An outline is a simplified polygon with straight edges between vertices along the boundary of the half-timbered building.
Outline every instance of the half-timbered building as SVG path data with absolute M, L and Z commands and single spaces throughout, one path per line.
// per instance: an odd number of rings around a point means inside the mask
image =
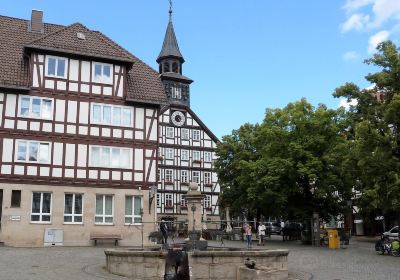
M 79 23 L 66 26 L 44 23 L 42 11 L 33 11 L 31 20 L 26 20 L 0 16 L 0 220 L 0 242 L 13 246 L 38 246 L 59 244 L 68 245 L 91 245 L 91 234 L 120 235 L 122 245 L 138 245 L 141 241 L 141 231 L 148 232 L 154 230 L 155 209 L 151 202 L 150 189 L 157 184 L 158 121 L 161 107 L 168 102 L 158 73 L 100 32 L 91 30 Z
M 191 207 L 185 199 L 185 195 L 188 190 L 189 182 L 198 183 L 199 189 L 204 195 L 202 207 L 203 219 L 214 220 L 219 218 L 218 196 L 220 191 L 217 176 L 213 168 L 213 162 L 215 158 L 215 150 L 218 139 L 190 108 L 190 85 L 193 81 L 183 75 L 182 66 L 185 61 L 179 49 L 171 17 L 171 10 L 170 17 L 161 51 L 157 59 L 160 76 L 168 102 L 166 106 L 161 108 L 159 116 L 159 139 L 158 178 L 157 211 L 159 216 L 167 220 L 183 222 L 187 219 L 187 214 Z

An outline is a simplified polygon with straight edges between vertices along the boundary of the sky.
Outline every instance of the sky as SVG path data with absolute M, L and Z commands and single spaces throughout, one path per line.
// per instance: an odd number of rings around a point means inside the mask
M 191 86 L 191 108 L 219 139 L 246 123 L 262 122 L 266 108 L 281 108 L 304 97 L 315 106 L 321 103 L 336 109 L 342 102 L 332 96 L 333 90 L 347 82 L 354 82 L 362 88 L 370 86 L 363 76 L 378 70 L 362 62 L 372 56 L 378 43 L 389 38 L 399 46 L 400 24 L 400 0 L 217 0 L 190 1 L 186 0 L 173 0 L 173 22 L 180 49 L 186 61 L 183 66 L 183 74 L 195 81 Z M 161 48 L 168 20 L 169 0 L 79 0 L 58 1 L 50 0 L 0 0 L 0 15 L 29 19 L 32 9 L 44 10 L 44 22 L 68 25 L 78 21 L 91 29 L 100 31 L 114 40 L 153 68 L 158 69 L 156 60 Z

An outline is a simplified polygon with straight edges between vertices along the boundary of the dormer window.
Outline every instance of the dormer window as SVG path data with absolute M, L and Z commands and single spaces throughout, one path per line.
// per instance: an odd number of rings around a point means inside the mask
M 108 64 L 100 63 L 93 63 L 93 67 L 92 71 L 93 75 L 93 79 L 92 77 L 93 82 L 101 83 L 110 84 L 112 83 L 112 79 L 111 74 L 112 65 Z
M 47 56 L 46 59 L 46 67 L 47 71 L 46 72 L 46 76 L 60 78 L 66 78 L 66 59 L 64 58 L 51 56 Z

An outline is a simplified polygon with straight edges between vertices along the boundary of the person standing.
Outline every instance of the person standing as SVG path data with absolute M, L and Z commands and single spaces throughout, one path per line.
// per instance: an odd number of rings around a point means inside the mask
M 252 242 L 252 229 L 251 224 L 250 226 L 247 222 L 244 226 L 245 236 L 246 234 L 247 247 L 248 249 L 251 248 Z
M 259 246 L 264 246 L 265 234 L 266 228 L 264 224 L 265 223 L 260 223 L 258 227 L 259 242 Z
M 168 234 L 168 227 L 165 221 L 163 219 L 160 224 L 160 230 L 162 234 L 163 238 L 163 244 L 167 244 Z

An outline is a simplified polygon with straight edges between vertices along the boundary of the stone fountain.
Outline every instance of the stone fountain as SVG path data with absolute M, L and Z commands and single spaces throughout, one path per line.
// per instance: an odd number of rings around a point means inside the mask
M 167 250 L 156 246 L 137 249 L 113 249 L 105 250 L 106 260 L 106 268 L 110 273 L 131 278 L 137 280 L 157 280 L 161 279 L 202 280 L 216 279 L 223 280 L 255 280 L 259 279 L 282 280 L 288 279 L 288 271 L 287 264 L 288 250 L 272 250 L 225 248 L 208 248 L 206 240 L 201 239 L 202 224 L 201 219 L 202 215 L 201 210 L 202 200 L 204 196 L 198 189 L 197 184 L 191 184 L 185 197 L 192 210 L 188 212 L 189 237 L 184 243 L 176 244 L 171 244 Z M 246 266 L 249 262 L 252 266 Z

